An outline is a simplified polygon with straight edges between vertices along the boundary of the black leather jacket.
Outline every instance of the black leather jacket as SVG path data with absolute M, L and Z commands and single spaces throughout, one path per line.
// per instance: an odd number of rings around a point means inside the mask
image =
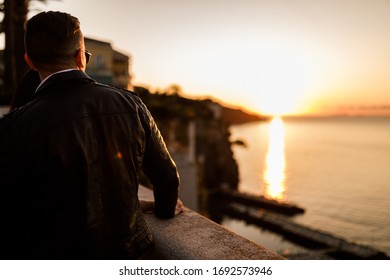
M 2 259 L 112 259 L 135 258 L 151 244 L 151 235 L 143 218 L 137 196 L 139 174 L 143 171 L 153 184 L 155 199 L 155 214 L 161 218 L 173 218 L 178 194 L 179 178 L 175 164 L 171 158 L 153 118 L 141 100 L 134 93 L 97 83 L 80 70 L 52 75 L 39 89 L 30 102 L 0 119 L 0 255 Z

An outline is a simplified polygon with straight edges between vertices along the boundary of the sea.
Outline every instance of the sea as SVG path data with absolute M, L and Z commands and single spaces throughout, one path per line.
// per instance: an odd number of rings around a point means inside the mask
M 297 117 L 293 118 L 275 118 L 268 121 L 253 122 L 230 127 L 232 142 L 244 143 L 240 145 L 233 145 L 234 156 L 238 163 L 240 176 L 239 191 L 264 196 L 297 205 L 305 209 L 306 213 L 288 218 L 297 223 L 329 233 L 352 242 L 372 247 L 385 253 L 390 257 L 390 117 Z M 247 224 L 243 221 L 224 217 L 222 225 L 243 236 L 290 259 L 321 259 L 325 257 L 319 252 L 289 241 L 283 237 L 265 228 Z M 8 107 L 0 107 L 0 116 L 8 111 Z
M 239 166 L 240 180 L 239 191 L 268 197 L 297 205 L 305 209 L 305 213 L 289 218 L 294 222 L 329 233 L 355 243 L 369 246 L 386 253 L 390 257 L 390 117 L 315 117 L 275 118 L 267 121 L 231 126 L 231 141 L 242 140 L 243 144 L 233 146 L 233 152 Z M 294 243 L 265 228 L 260 228 L 235 219 L 225 218 L 222 223 L 227 228 L 288 258 L 295 259 L 319 259 L 317 252 Z

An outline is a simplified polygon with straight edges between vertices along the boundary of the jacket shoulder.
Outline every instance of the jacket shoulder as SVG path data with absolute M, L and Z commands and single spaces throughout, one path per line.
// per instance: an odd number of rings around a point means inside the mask
M 122 93 L 129 94 L 133 96 L 139 97 L 138 94 L 132 91 L 125 89 L 109 85 L 96 82 L 95 85 L 99 87 L 105 88 L 105 89 L 117 91 Z

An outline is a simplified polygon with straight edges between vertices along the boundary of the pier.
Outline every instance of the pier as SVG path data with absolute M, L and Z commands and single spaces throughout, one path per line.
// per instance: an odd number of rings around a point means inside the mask
M 293 242 L 312 249 L 320 250 L 321 253 L 336 259 L 353 259 L 376 260 L 386 260 L 390 259 L 385 253 L 371 247 L 347 241 L 343 238 L 335 236 L 329 233 L 311 228 L 294 222 L 290 220 L 286 216 L 268 211 L 261 210 L 258 208 L 248 207 L 238 203 L 231 203 L 223 208 L 221 212 L 222 215 L 246 221 L 247 223 L 256 225 L 277 233 L 281 234 L 284 238 Z
M 294 204 L 279 201 L 262 196 L 249 194 L 231 190 L 219 190 L 212 194 L 220 200 L 222 200 L 227 204 L 235 202 L 243 205 L 255 207 L 264 209 L 279 213 L 286 215 L 291 216 L 304 213 L 306 210 Z

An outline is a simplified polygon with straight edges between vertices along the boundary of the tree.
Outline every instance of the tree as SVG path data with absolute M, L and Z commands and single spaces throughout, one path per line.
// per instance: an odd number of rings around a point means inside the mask
M 3 22 L 1 26 L 1 32 L 5 32 L 5 49 L 3 55 L 4 68 L 3 79 L 3 89 L 0 89 L 0 104 L 10 104 L 17 84 L 27 69 L 27 65 L 24 60 L 24 26 L 27 16 L 29 10 L 29 6 L 32 0 L 4 0 L 4 1 L 1 7 L 4 14 Z M 35 0 L 38 2 L 47 2 L 47 0 Z
M 176 84 L 173 84 L 169 86 L 165 91 L 168 95 L 182 95 L 183 92 L 181 86 Z
M 4 66 L 4 88 L 0 100 L 4 104 L 9 104 L 12 99 L 17 83 L 27 69 L 27 66 L 24 60 L 24 24 L 27 18 L 29 0 L 4 0 L 4 17 L 3 24 L 5 35 Z

